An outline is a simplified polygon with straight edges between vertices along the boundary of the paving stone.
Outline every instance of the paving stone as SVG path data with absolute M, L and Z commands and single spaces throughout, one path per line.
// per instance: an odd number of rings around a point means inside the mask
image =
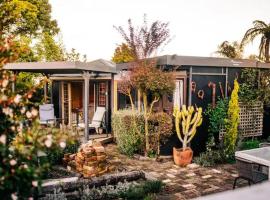
M 194 173 L 190 173 L 185 175 L 188 177 L 192 177 L 197 175 Z
M 194 169 L 199 167 L 201 166 L 195 163 L 193 163 L 188 165 L 187 164 L 187 168 Z
M 177 174 L 179 171 L 175 169 L 171 169 L 167 170 L 169 173 Z
M 231 174 L 232 177 L 238 177 L 238 174 Z
M 166 174 L 168 177 L 172 178 L 176 178 L 176 176 L 172 174 Z
M 208 179 L 212 177 L 212 175 L 206 175 L 201 177 L 204 179 Z
M 161 181 L 164 183 L 168 183 L 172 181 L 170 179 L 166 179 Z
M 187 189 L 192 189 L 197 187 L 193 184 L 186 184 L 181 186 Z
M 212 172 L 219 174 L 221 173 L 221 171 L 216 169 L 212 169 Z
M 179 193 L 175 193 L 174 195 L 177 199 L 182 200 L 186 200 L 185 196 L 183 194 Z

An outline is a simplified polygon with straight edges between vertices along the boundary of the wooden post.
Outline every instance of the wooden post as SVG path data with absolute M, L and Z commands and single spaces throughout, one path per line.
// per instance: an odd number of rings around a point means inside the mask
M 89 72 L 85 72 L 83 73 L 84 85 L 84 100 L 83 104 L 84 116 L 84 123 L 85 127 L 84 132 L 85 142 L 87 142 L 89 138 L 89 86 L 90 76 Z
M 47 103 L 48 95 L 48 84 L 47 81 L 44 85 L 44 103 L 46 104 Z
M 113 90 L 113 100 L 114 104 L 113 105 L 114 111 L 115 113 L 118 109 L 118 91 L 117 93 L 118 89 L 118 84 L 117 80 L 112 81 L 114 82 L 113 87 L 114 85 Z

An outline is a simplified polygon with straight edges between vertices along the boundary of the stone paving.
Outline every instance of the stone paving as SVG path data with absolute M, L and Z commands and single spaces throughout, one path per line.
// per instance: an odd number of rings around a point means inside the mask
M 237 175 L 237 173 L 234 165 L 230 164 L 220 165 L 214 168 L 210 168 L 202 167 L 196 164 L 192 164 L 184 168 L 179 167 L 174 164 L 173 161 L 159 162 L 152 160 L 142 160 L 138 159 L 130 158 L 124 155 L 119 154 L 114 144 L 110 144 L 106 146 L 106 153 L 108 154 L 110 162 L 113 163 L 121 169 L 126 170 L 143 170 L 149 178 L 157 179 L 162 181 L 166 184 L 164 190 L 158 197 L 158 199 L 175 200 L 182 200 L 195 198 L 201 196 L 233 189 L 232 188 L 234 180 Z

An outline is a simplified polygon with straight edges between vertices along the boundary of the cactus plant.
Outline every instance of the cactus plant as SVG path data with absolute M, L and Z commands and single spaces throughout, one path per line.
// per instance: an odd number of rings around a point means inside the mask
M 195 135 L 198 127 L 202 124 L 202 108 L 196 108 L 195 110 L 193 106 L 188 106 L 188 108 L 184 105 L 183 105 L 181 110 L 177 107 L 174 108 L 174 112 L 173 114 L 175 118 L 175 122 L 176 132 L 179 139 L 182 143 L 183 145 L 183 149 L 181 150 L 185 151 L 187 147 L 187 146 L 191 141 Z M 180 127 L 181 124 L 181 129 Z

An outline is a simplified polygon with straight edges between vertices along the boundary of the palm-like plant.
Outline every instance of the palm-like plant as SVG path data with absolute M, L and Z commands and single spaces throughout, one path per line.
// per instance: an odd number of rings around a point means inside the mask
M 242 50 L 239 43 L 236 41 L 235 41 L 231 43 L 229 41 L 225 41 L 223 42 L 218 46 L 218 50 L 215 53 L 223 57 L 232 58 L 242 58 Z
M 253 41 L 257 36 L 261 36 L 261 39 L 259 47 L 259 58 L 261 59 L 266 61 L 264 62 L 269 62 L 269 58 L 270 32 L 270 24 L 266 24 L 265 22 L 258 20 L 257 20 L 253 22 L 253 27 L 247 30 L 243 38 L 241 43 L 241 47 L 245 46 L 248 43 Z

